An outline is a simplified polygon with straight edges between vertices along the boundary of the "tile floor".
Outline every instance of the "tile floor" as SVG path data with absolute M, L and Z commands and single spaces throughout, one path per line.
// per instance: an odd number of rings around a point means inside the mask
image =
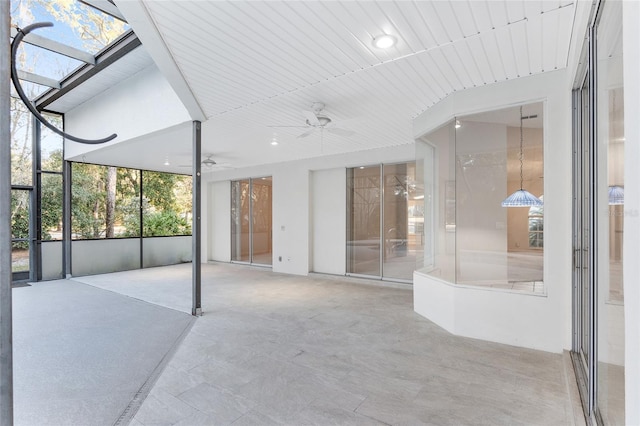
M 480 425 L 565 425 L 584 424 L 568 356 L 518 348 L 454 336 L 413 312 L 411 287 L 378 285 L 369 281 L 312 275 L 305 277 L 276 274 L 267 269 L 220 263 L 203 264 L 203 316 L 198 319 L 132 419 L 130 425 L 378 425 Z M 137 298 L 158 299 L 154 284 L 164 293 L 173 284 L 176 294 L 184 294 L 190 283 L 190 264 L 99 276 L 100 287 L 122 291 L 125 281 L 128 294 Z M 184 310 L 187 305 L 181 297 L 168 297 L 162 304 Z M 89 284 L 96 277 L 85 277 Z

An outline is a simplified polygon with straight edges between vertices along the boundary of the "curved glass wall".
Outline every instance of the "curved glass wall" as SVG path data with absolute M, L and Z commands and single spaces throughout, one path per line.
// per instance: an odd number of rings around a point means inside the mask
M 424 225 L 423 256 L 417 263 L 418 270 L 452 283 L 538 293 L 543 293 L 544 206 L 502 207 L 503 200 L 516 191 L 523 188 L 543 200 L 543 103 L 524 105 L 459 117 L 417 140 L 418 175 L 424 188 L 424 217 L 429 219 Z

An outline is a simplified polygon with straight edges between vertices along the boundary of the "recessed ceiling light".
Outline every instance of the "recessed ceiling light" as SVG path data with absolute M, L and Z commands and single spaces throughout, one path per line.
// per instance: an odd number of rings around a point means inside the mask
M 274 140 L 271 141 L 271 145 L 273 146 L 277 146 L 278 145 L 278 141 L 274 139 Z
M 386 34 L 383 34 L 378 36 L 373 39 L 373 46 L 377 48 L 383 49 L 387 49 L 392 47 L 396 44 L 397 40 L 394 36 Z
M 170 164 L 169 159 L 168 161 L 168 157 L 167 157 L 164 162 L 163 164 L 166 166 L 169 166 Z
M 456 120 L 455 123 L 455 128 L 457 129 L 462 127 L 462 126 L 459 120 Z
M 361 169 L 362 169 L 366 168 L 363 166 L 358 167 Z

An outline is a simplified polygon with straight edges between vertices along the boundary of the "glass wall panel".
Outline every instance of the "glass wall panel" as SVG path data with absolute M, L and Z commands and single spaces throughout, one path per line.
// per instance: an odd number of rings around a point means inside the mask
M 423 182 L 416 179 L 416 162 L 388 164 L 347 169 L 347 274 L 363 275 L 392 280 L 412 281 L 418 258 L 423 259 L 424 219 L 424 195 Z
M 416 171 L 415 162 L 387 165 L 383 165 L 383 180 L 384 184 L 383 199 L 384 208 L 383 213 L 384 223 L 383 232 L 383 277 L 393 279 L 412 280 L 416 261 L 416 255 L 421 244 L 424 224 L 423 191 L 416 181 Z
M 270 176 L 251 180 L 252 188 L 252 252 L 252 263 L 267 265 L 272 265 L 272 179 Z
M 380 165 L 347 169 L 347 274 L 367 275 L 381 277 L 381 201 L 382 197 L 381 184 L 381 169 Z M 396 233 L 394 237 L 397 243 Z M 390 227 L 387 231 L 392 231 Z
M 456 187 L 455 174 L 455 119 L 425 135 L 416 141 L 416 150 L 417 176 L 419 183 L 424 186 L 424 198 L 423 202 L 424 216 L 424 238 L 422 242 L 424 253 L 423 259 L 418 258 L 416 264 L 417 270 L 434 276 L 450 282 L 455 282 L 455 252 L 456 206 L 455 191 Z
M 580 149 L 575 149 L 579 158 L 577 162 L 580 167 L 580 174 L 577 178 L 579 188 L 575 189 L 578 202 L 582 201 L 577 207 L 577 213 L 579 222 L 578 233 L 578 260 L 580 268 L 578 272 L 579 289 L 580 331 L 580 345 L 581 361 L 585 372 L 590 371 L 590 347 L 592 342 L 591 335 L 591 296 L 590 291 L 591 275 L 589 258 L 591 258 L 590 242 L 592 233 L 591 228 L 591 164 L 592 155 L 591 151 L 590 116 L 591 110 L 590 96 L 591 90 L 589 84 L 591 77 L 587 74 L 584 85 L 581 89 L 580 94 L 581 109 L 580 116 L 581 124 L 580 128 L 581 136 L 577 142 Z
M 427 229 L 434 229 L 425 235 L 423 258 L 416 263 L 422 271 L 454 283 L 533 292 L 543 292 L 544 211 L 543 206 L 503 207 L 502 203 L 509 195 L 523 188 L 543 200 L 543 103 L 537 103 L 460 117 L 420 138 L 417 144 L 417 156 L 420 168 L 419 180 L 424 184 L 425 199 L 422 203 L 426 218 L 433 220 L 433 225 L 427 223 Z
M 598 265 L 597 288 L 598 311 L 596 331 L 597 341 L 597 378 L 596 401 L 597 412 L 605 424 L 624 424 L 625 417 L 624 394 L 624 298 L 622 273 L 623 257 L 622 246 L 624 231 L 624 101 L 622 41 L 622 3 L 606 1 L 603 6 L 601 18 L 597 28 L 597 111 L 598 179 L 597 198 L 599 214 L 597 220 Z
M 244 180 L 234 181 L 231 184 L 232 203 L 231 204 L 231 215 L 232 219 L 231 228 L 231 261 L 251 262 L 250 251 L 250 199 L 249 195 L 250 187 L 250 182 L 248 178 Z

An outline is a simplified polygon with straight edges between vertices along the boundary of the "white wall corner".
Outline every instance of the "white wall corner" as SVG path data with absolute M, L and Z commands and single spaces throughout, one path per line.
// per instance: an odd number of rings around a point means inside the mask
M 122 143 L 138 137 L 190 121 L 189 115 L 176 95 L 157 68 L 153 65 L 137 73 L 73 109 L 65 114 L 65 130 L 71 134 L 80 135 L 87 139 L 100 138 L 113 133 L 119 135 L 113 141 L 97 145 L 89 145 L 65 140 L 65 159 L 79 159 L 84 154 Z M 156 108 L 147 108 L 153 104 Z

